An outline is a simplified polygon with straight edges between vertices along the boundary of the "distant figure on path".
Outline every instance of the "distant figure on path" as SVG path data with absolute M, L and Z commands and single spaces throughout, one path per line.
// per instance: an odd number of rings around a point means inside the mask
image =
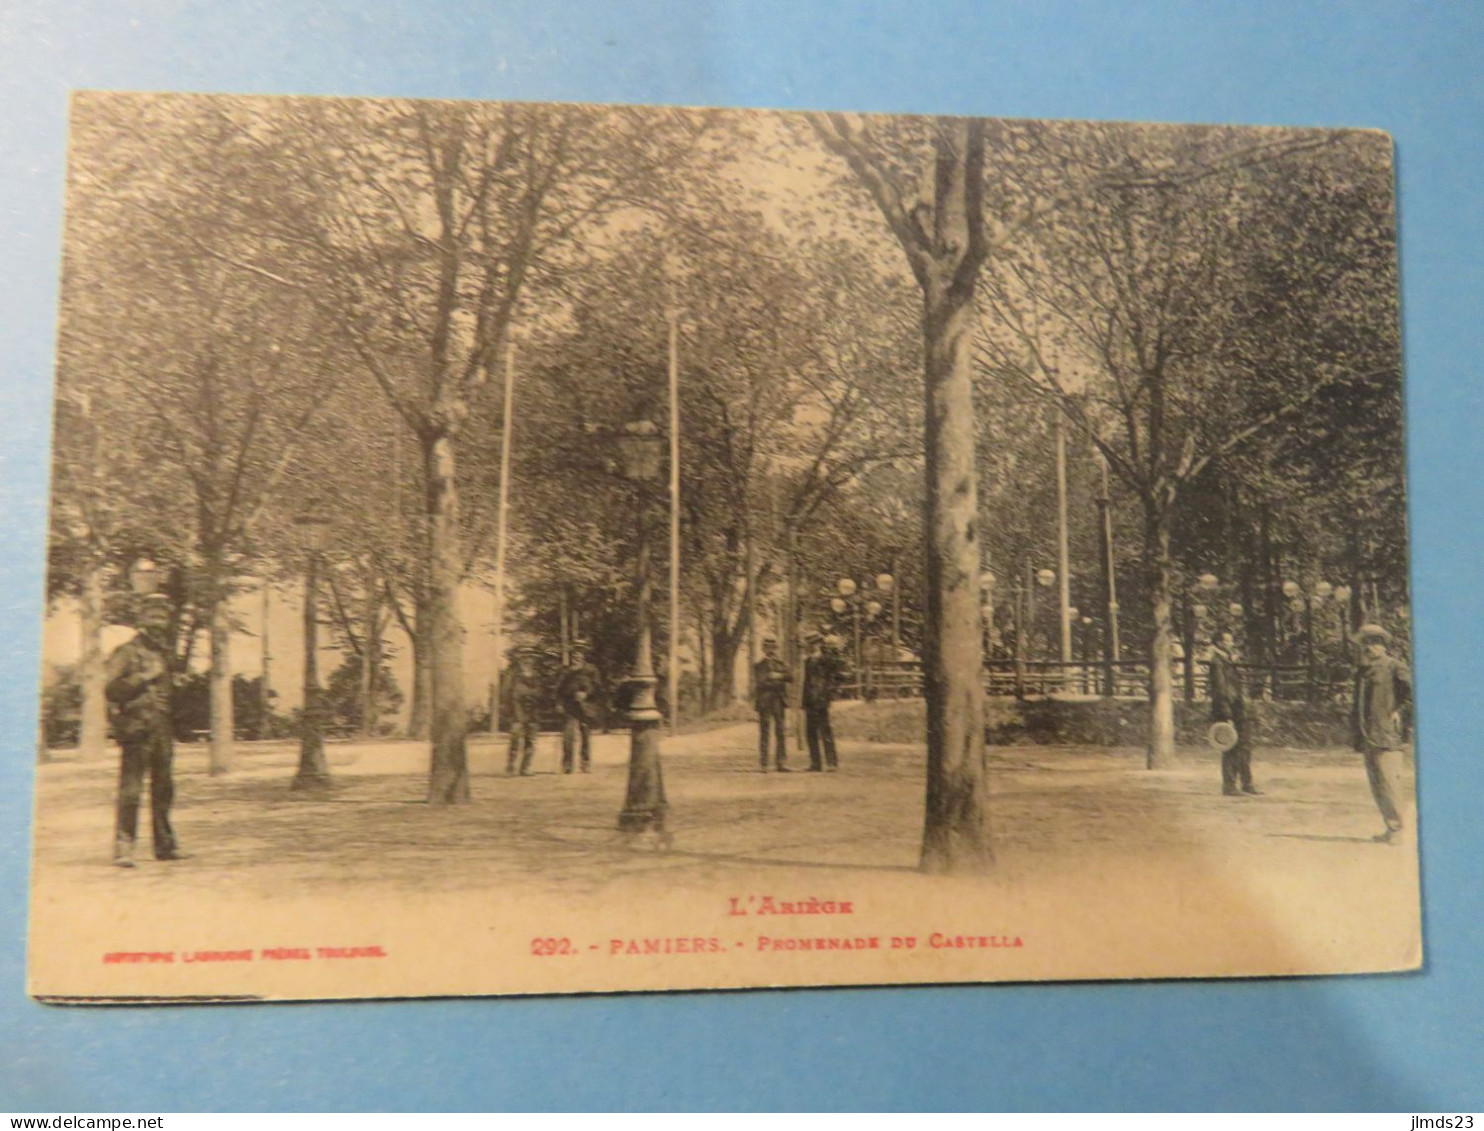
M 116 814 L 114 864 L 132 869 L 139 809 L 145 775 L 149 776 L 153 852 L 157 860 L 183 859 L 168 817 L 173 801 L 173 752 L 171 611 L 167 597 L 157 594 L 147 597 L 140 612 L 136 637 L 117 648 L 107 660 L 105 694 L 111 709 L 111 724 L 122 750 Z
M 508 724 L 507 776 L 517 773 L 517 758 L 519 754 L 519 773 L 523 776 L 530 775 L 538 724 L 540 688 L 529 648 L 519 648 L 512 654 L 512 666 L 506 673 L 501 692 L 501 710 Z
M 590 773 L 591 755 L 591 725 L 600 706 L 602 680 L 597 668 L 587 661 L 586 642 L 578 641 L 571 645 L 571 661 L 560 673 L 555 691 L 563 713 L 562 756 L 562 773 L 572 773 L 574 768 L 574 752 L 580 753 L 581 772 Z
M 1401 748 L 1404 740 L 1402 718 L 1412 701 L 1412 680 L 1407 666 L 1386 651 L 1391 635 L 1378 624 L 1365 624 L 1355 633 L 1355 640 L 1362 650 L 1354 680 L 1352 710 L 1352 730 L 1355 749 L 1362 753 L 1372 794 L 1385 823 L 1385 831 L 1374 838 L 1377 842 L 1392 843 L 1404 829 L 1404 821 L 1399 801 L 1403 756 Z
M 780 772 L 789 772 L 786 763 L 785 728 L 785 714 L 787 691 L 791 678 L 786 666 L 777 656 L 777 640 L 770 637 L 762 642 L 764 657 L 754 666 L 754 703 L 759 717 L 759 754 L 761 770 L 768 771 L 770 725 L 775 736 L 775 755 L 776 769 Z
M 802 697 L 810 762 L 809 772 L 835 771 L 838 767 L 837 755 L 830 714 L 830 706 L 836 692 L 841 672 L 839 658 L 818 633 L 811 633 L 806 639 L 808 654 L 804 667 Z
M 1237 663 L 1237 653 L 1232 632 L 1222 632 L 1212 645 L 1209 669 L 1208 690 L 1212 722 L 1230 722 L 1236 730 L 1236 743 L 1222 752 L 1222 793 L 1234 797 L 1240 794 L 1257 795 L 1261 793 L 1254 785 L 1251 770 L 1251 722 L 1248 712 L 1245 690 Z

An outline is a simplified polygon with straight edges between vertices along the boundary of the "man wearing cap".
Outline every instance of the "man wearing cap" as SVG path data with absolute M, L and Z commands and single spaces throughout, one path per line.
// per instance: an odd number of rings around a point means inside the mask
M 1254 787 L 1251 770 L 1251 733 L 1244 686 L 1238 666 L 1234 638 L 1232 632 L 1222 632 L 1212 644 L 1209 666 L 1208 689 L 1212 723 L 1231 723 L 1236 733 L 1235 742 L 1221 752 L 1222 792 L 1226 796 L 1259 795 L 1261 791 Z
M 562 773 L 572 773 L 574 768 L 574 748 L 580 749 L 580 763 L 583 774 L 590 771 L 591 725 L 600 706 L 601 678 L 595 666 L 587 662 L 586 642 L 578 641 L 571 644 L 571 662 L 562 669 L 557 681 L 556 695 L 563 713 L 562 756 Z
M 1351 717 L 1354 746 L 1363 756 L 1373 797 L 1385 823 L 1385 831 L 1373 839 L 1385 843 L 1392 843 L 1402 831 L 1404 823 L 1399 798 L 1402 768 L 1402 715 L 1410 706 L 1412 695 L 1411 677 L 1407 666 L 1386 651 L 1391 635 L 1379 624 L 1365 624 L 1354 635 L 1362 653 L 1355 674 Z
M 785 713 L 787 690 L 791 677 L 786 666 L 777 656 L 777 640 L 770 637 L 763 640 L 764 657 L 757 662 L 754 668 L 754 702 L 759 718 L 759 753 L 761 769 L 767 772 L 770 725 L 775 735 L 776 769 L 780 772 L 787 772 L 785 738 Z
M 512 655 L 512 665 L 505 675 L 501 693 L 501 710 L 508 724 L 507 776 L 515 774 L 519 757 L 519 773 L 523 776 L 530 776 L 539 716 L 540 686 L 534 668 L 532 649 L 519 647 Z
M 808 653 L 804 667 L 802 697 L 810 762 L 809 772 L 835 771 L 838 767 L 836 748 L 830 716 L 830 708 L 838 683 L 840 672 L 838 658 L 826 648 L 824 638 L 818 633 L 811 633 L 806 638 Z
M 114 864 L 132 869 L 139 809 L 146 773 L 150 780 L 150 802 L 153 852 L 157 860 L 183 859 L 168 817 L 173 800 L 173 744 L 172 687 L 173 647 L 170 606 L 167 597 L 157 594 L 147 597 L 139 614 L 137 636 L 117 648 L 107 660 L 105 694 L 110 707 L 112 728 L 122 748 L 117 801 Z

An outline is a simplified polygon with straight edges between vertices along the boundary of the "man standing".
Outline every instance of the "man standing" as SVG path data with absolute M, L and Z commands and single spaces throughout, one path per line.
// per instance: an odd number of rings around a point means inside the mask
M 1240 793 L 1259 796 L 1261 791 L 1254 787 L 1251 770 L 1251 732 L 1244 685 L 1237 664 L 1237 655 L 1232 632 L 1222 632 L 1213 643 L 1209 665 L 1208 696 L 1211 702 L 1211 722 L 1230 722 L 1236 730 L 1236 742 L 1222 752 L 1222 793 L 1228 796 L 1236 796 Z
M 836 748 L 830 716 L 830 706 L 836 690 L 840 673 L 839 660 L 832 650 L 827 648 L 823 636 L 812 632 L 806 639 L 808 654 L 804 667 L 802 697 L 810 761 L 809 772 L 834 771 L 838 768 Z
M 563 714 L 562 755 L 562 772 L 571 774 L 574 767 L 574 747 L 580 747 L 581 772 L 590 773 L 591 724 L 600 705 L 601 677 L 596 667 L 587 662 L 586 642 L 578 641 L 572 644 L 570 664 L 562 669 L 557 682 L 556 695 Z
M 791 677 L 786 666 L 777 656 L 777 640 L 769 636 L 762 643 L 764 656 L 754 667 L 754 701 L 759 719 L 759 747 L 760 767 L 765 773 L 768 768 L 768 744 L 770 724 L 775 736 L 777 772 L 789 772 L 786 763 L 785 730 L 785 713 L 787 690 Z
M 512 667 L 506 672 L 501 698 L 502 713 L 508 724 L 507 775 L 515 775 L 519 756 L 519 773 L 523 776 L 530 776 L 538 725 L 540 689 L 529 648 L 517 648 L 512 656 Z
M 1386 652 L 1391 636 L 1384 628 L 1374 623 L 1362 625 L 1354 638 L 1362 650 L 1353 685 L 1352 730 L 1355 749 L 1363 754 L 1372 795 L 1385 823 L 1385 831 L 1373 839 L 1382 843 L 1393 843 L 1405 827 L 1399 802 L 1403 739 L 1402 715 L 1410 706 L 1412 695 L 1411 677 L 1406 665 Z
M 122 750 L 117 801 L 114 864 L 132 869 L 139 808 L 145 775 L 149 776 L 153 852 L 157 860 L 183 859 L 168 818 L 173 799 L 172 685 L 173 647 L 170 606 L 167 597 L 156 593 L 146 598 L 139 614 L 138 634 L 113 652 L 107 661 L 105 695 L 111 707 L 111 723 Z

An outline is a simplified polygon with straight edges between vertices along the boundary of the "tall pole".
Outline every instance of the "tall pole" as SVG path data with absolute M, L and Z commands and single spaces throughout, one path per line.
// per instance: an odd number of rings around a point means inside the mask
M 262 674 L 260 684 L 260 718 L 257 738 L 262 739 L 270 737 L 269 729 L 271 706 L 270 671 L 271 654 L 270 647 L 270 585 L 265 577 L 262 583 L 261 636 L 261 662 Z
M 855 675 L 860 697 L 863 701 L 865 697 L 865 689 L 862 647 L 862 627 L 861 622 L 862 604 L 861 595 L 857 594 L 852 600 L 854 637 L 854 653 Z
M 787 566 L 784 623 L 781 627 L 782 633 L 785 665 L 791 677 L 789 698 L 801 704 L 801 678 L 797 640 L 797 536 L 794 518 L 790 516 L 785 519 Z M 794 733 L 796 745 L 802 740 L 803 719 L 801 710 L 794 713 Z
M 559 588 L 558 595 L 559 631 L 559 640 L 560 660 L 563 667 L 567 667 L 570 662 L 570 641 L 574 638 L 569 630 L 569 611 L 568 588 L 564 582 Z
M 1105 457 L 1101 462 L 1102 489 L 1098 502 L 1100 516 L 1107 631 L 1106 679 L 1107 693 L 1110 697 L 1116 695 L 1116 681 L 1117 663 L 1121 657 L 1118 616 L 1119 608 L 1117 599 L 1113 518 L 1112 514 L 1108 464 Z
M 1033 662 L 1035 658 L 1033 643 L 1036 614 L 1035 587 L 1037 583 L 1032 557 L 1027 556 L 1026 565 L 1025 592 L 1027 645 L 1026 650 L 1027 659 Z
M 322 705 L 317 673 L 317 587 L 318 549 L 311 545 L 306 572 L 303 620 L 304 651 L 303 702 L 301 713 L 301 738 L 299 766 L 290 788 L 296 791 L 322 789 L 329 785 L 330 775 L 323 742 L 321 709 Z M 315 531 L 310 527 L 311 542 Z
M 1069 666 L 1073 661 L 1070 588 L 1068 511 L 1068 501 L 1065 434 L 1060 413 L 1054 419 L 1058 508 L 1059 603 L 1061 661 Z
M 891 625 L 893 650 L 891 659 L 894 664 L 898 661 L 900 653 L 900 598 L 901 582 L 899 568 L 899 555 L 894 552 L 891 558 L 891 571 L 893 579 L 891 594 Z
M 499 687 L 503 666 L 503 626 L 505 607 L 505 577 L 513 422 L 513 399 L 516 347 L 513 331 L 507 331 L 503 397 L 503 413 L 497 523 L 496 567 L 493 625 L 494 685 L 491 700 L 491 735 L 497 735 L 500 727 L 499 709 L 500 701 Z
M 679 309 L 674 296 L 673 279 L 668 307 L 669 353 L 668 361 L 670 474 L 669 479 L 669 560 L 670 570 L 667 692 L 669 707 L 669 726 L 671 735 L 675 735 L 678 716 L 678 655 L 680 632 L 680 448 L 678 382 Z

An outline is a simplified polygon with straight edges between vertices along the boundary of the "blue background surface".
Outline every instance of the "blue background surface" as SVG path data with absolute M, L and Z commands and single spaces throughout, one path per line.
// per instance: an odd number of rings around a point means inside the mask
M 371 0 L 337 3 L 309 0 L 0 0 L 0 515 L 9 546 L 0 563 L 0 1111 L 100 1111 L 639 1108 L 1335 1109 L 1484 1110 L 1484 911 L 1479 800 L 1484 792 L 1478 641 L 1484 626 L 1484 493 L 1478 491 L 1484 387 L 1479 381 L 1484 255 L 1478 187 L 1484 166 L 1484 5 L 1473 3 L 1130 2 L 921 3 Z M 24 997 L 24 945 L 49 415 L 67 91 L 82 88 L 613 101 L 1375 127 L 1394 133 L 1399 153 L 1418 671 L 1427 967 L 1420 975 L 1242 982 L 1080 985 L 141 1009 L 44 1008 Z

